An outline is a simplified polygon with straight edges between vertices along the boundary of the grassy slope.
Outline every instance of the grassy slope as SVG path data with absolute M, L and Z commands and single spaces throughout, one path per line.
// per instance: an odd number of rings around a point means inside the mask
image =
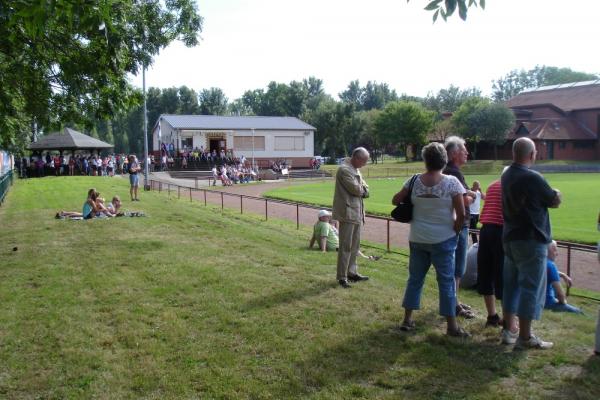
M 92 183 L 107 197 L 117 192 L 127 200 L 126 180 L 95 178 L 47 178 L 16 182 L 0 212 L 0 302 L 0 398 L 374 398 L 392 399 L 403 398 L 596 398 L 600 381 L 600 360 L 589 358 L 597 304 L 573 300 L 587 312 L 586 316 L 547 314 L 536 327 L 546 338 L 558 341 L 556 350 L 518 355 L 497 344 L 497 332 L 483 329 L 483 319 L 465 323 L 475 338 L 464 342 L 445 338 L 437 307 L 434 275 L 430 273 L 424 295 L 423 310 L 415 315 L 420 328 L 415 335 L 398 334 L 394 329 L 401 313 L 399 304 L 406 278 L 406 258 L 388 254 L 380 261 L 362 266 L 373 279 L 350 290 L 337 289 L 334 281 L 335 255 L 306 250 L 308 229 L 297 232 L 293 224 L 240 214 L 169 198 L 166 194 L 144 193 L 134 209 L 143 209 L 149 217 L 83 221 L 65 221 L 52 219 L 58 208 L 79 209 L 88 188 Z M 482 311 L 482 300 L 470 292 L 462 298 Z
M 559 209 L 550 210 L 550 214 L 556 239 L 595 244 L 598 240 L 599 235 L 596 228 L 596 223 L 599 210 L 600 188 L 600 174 L 546 174 L 545 176 L 552 186 L 560 189 L 563 194 L 563 203 Z M 332 203 L 334 184 L 330 181 L 313 184 L 297 185 L 269 191 L 266 196 L 322 205 L 330 207 Z M 366 207 L 368 212 L 377 214 L 388 215 L 392 208 L 391 199 L 395 193 L 399 190 L 407 178 L 383 178 L 367 180 L 370 186 L 371 197 L 366 201 Z M 485 189 L 493 180 L 497 179 L 497 175 L 472 175 L 465 177 L 470 185 L 477 178 Z

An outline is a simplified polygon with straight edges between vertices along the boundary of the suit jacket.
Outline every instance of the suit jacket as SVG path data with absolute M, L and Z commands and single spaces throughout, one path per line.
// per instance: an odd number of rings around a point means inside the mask
M 332 218 L 345 223 L 361 224 L 364 220 L 364 212 L 363 195 L 365 191 L 364 187 L 368 187 L 364 181 L 359 170 L 352 166 L 348 158 L 339 167 L 336 174 L 336 180 L 333 204 Z

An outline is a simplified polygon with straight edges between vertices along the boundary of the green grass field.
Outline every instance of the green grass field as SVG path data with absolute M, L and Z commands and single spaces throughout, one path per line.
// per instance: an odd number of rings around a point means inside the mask
M 600 358 L 591 355 L 598 303 L 574 297 L 570 301 L 584 309 L 586 316 L 547 313 L 534 327 L 544 338 L 557 342 L 552 351 L 520 353 L 498 344 L 498 331 L 484 328 L 483 300 L 472 292 L 463 292 L 462 300 L 474 306 L 479 317 L 463 324 L 474 336 L 466 341 L 444 337 L 444 322 L 437 314 L 438 300 L 434 273 L 428 276 L 421 310 L 415 315 L 419 330 L 407 335 L 395 330 L 401 316 L 400 303 L 407 276 L 405 256 L 368 248 L 368 253 L 383 255 L 382 260 L 361 264 L 361 271 L 372 279 L 349 290 L 339 289 L 335 282 L 335 254 L 307 250 L 309 227 L 296 231 L 295 224 L 212 207 L 156 192 L 142 194 L 140 203 L 127 202 L 128 185 L 124 178 L 38 178 L 15 183 L 0 211 L 0 399 L 138 399 L 291 399 L 512 399 L 516 398 L 597 399 L 600 382 Z M 55 220 L 53 215 L 60 209 L 79 210 L 90 186 L 95 186 L 106 198 L 120 193 L 126 209 L 144 210 L 148 217 L 82 221 Z
M 597 230 L 597 219 L 600 208 L 600 174 L 581 174 L 546 174 L 545 177 L 552 186 L 560 189 L 563 195 L 563 202 L 559 208 L 550 210 L 550 214 L 554 237 L 560 240 L 571 241 L 592 244 L 596 244 L 600 236 Z M 300 184 L 270 191 L 264 194 L 269 197 L 302 202 L 330 207 L 332 203 L 334 187 L 333 180 L 310 184 Z M 388 216 L 392 209 L 391 199 L 395 193 L 399 191 L 407 178 L 381 178 L 368 180 L 371 196 L 365 203 L 367 212 Z M 480 181 L 484 190 L 493 180 L 498 179 L 498 175 L 470 175 L 465 178 L 470 185 L 475 179 Z

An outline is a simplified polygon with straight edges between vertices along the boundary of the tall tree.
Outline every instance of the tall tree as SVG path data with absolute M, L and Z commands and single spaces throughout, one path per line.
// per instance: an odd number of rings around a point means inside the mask
M 435 95 L 429 93 L 423 102 L 426 107 L 437 112 L 440 115 L 445 112 L 455 112 L 465 100 L 471 97 L 481 97 L 481 90 L 475 87 L 462 90 L 458 87 L 451 84 L 448 88 L 442 89 Z
M 180 108 L 179 113 L 189 115 L 194 115 L 200 113 L 199 99 L 199 95 L 194 90 L 189 88 L 186 86 L 182 86 L 179 88 L 179 92 Z M 154 121 L 150 122 L 154 124 Z
M 226 115 L 228 108 L 228 100 L 224 93 L 220 88 L 213 87 L 209 89 L 203 89 L 200 93 L 199 97 L 200 101 L 200 113 L 204 115 Z
M 490 142 L 494 145 L 494 155 L 496 161 L 497 159 L 497 146 L 504 143 L 510 130 L 514 126 L 515 120 L 514 114 L 509 108 L 502 104 L 496 103 L 494 104 L 489 104 L 476 110 L 471 117 L 473 124 L 476 128 L 478 137 L 482 140 Z
M 464 101 L 458 109 L 452 116 L 451 121 L 456 134 L 460 136 L 465 140 L 473 142 L 473 157 L 477 158 L 477 143 L 480 139 L 478 135 L 479 133 L 477 122 L 474 118 L 475 113 L 490 104 L 490 99 L 479 97 L 471 97 Z
M 346 90 L 338 94 L 338 95 L 342 102 L 353 105 L 357 111 L 362 108 L 363 98 L 364 93 L 362 88 L 361 88 L 359 80 L 354 80 L 349 83 Z
M 585 81 L 594 80 L 600 78 L 598 75 L 584 72 L 574 71 L 569 68 L 563 68 L 548 66 L 537 66 L 529 70 L 513 70 L 503 77 L 493 81 L 493 99 L 498 102 L 505 101 L 515 96 L 525 89 L 543 86 Z
M 138 73 L 143 65 L 150 65 L 155 54 L 174 40 L 179 39 L 189 46 L 197 45 L 202 22 L 193 0 L 162 1 L 154 0 L 133 2 L 124 0 L 51 0 L 47 1 L 0 1 L 0 126 L 0 145 L 16 144 L 26 134 L 32 120 L 44 128 L 59 125 L 61 120 L 80 121 L 91 127 L 93 121 L 127 108 L 135 101 L 139 101 L 128 82 L 128 75 Z
M 402 147 L 407 155 L 407 149 L 409 145 L 420 146 L 426 142 L 426 136 L 433 126 L 434 112 L 427 110 L 419 103 L 413 102 L 400 101 L 389 103 L 379 115 L 375 123 L 375 127 L 379 140 L 385 144 L 395 144 Z

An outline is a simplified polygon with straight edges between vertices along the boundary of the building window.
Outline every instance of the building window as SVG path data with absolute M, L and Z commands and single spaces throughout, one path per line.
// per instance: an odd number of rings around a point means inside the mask
M 234 150 L 249 150 L 249 151 L 253 150 L 252 140 L 253 138 L 252 136 L 234 136 Z M 254 136 L 254 150 L 257 151 L 265 151 L 265 136 Z
M 182 148 L 186 149 L 187 148 L 191 149 L 193 146 L 193 138 L 182 138 L 181 143 Z
M 587 141 L 573 141 L 573 147 L 576 149 L 590 149 L 595 147 L 595 142 L 585 140 Z
M 301 151 L 305 150 L 305 140 L 304 136 L 275 136 L 275 151 Z
M 560 141 L 558 142 L 559 146 L 559 149 L 566 149 L 566 146 L 567 142 L 565 141 Z

